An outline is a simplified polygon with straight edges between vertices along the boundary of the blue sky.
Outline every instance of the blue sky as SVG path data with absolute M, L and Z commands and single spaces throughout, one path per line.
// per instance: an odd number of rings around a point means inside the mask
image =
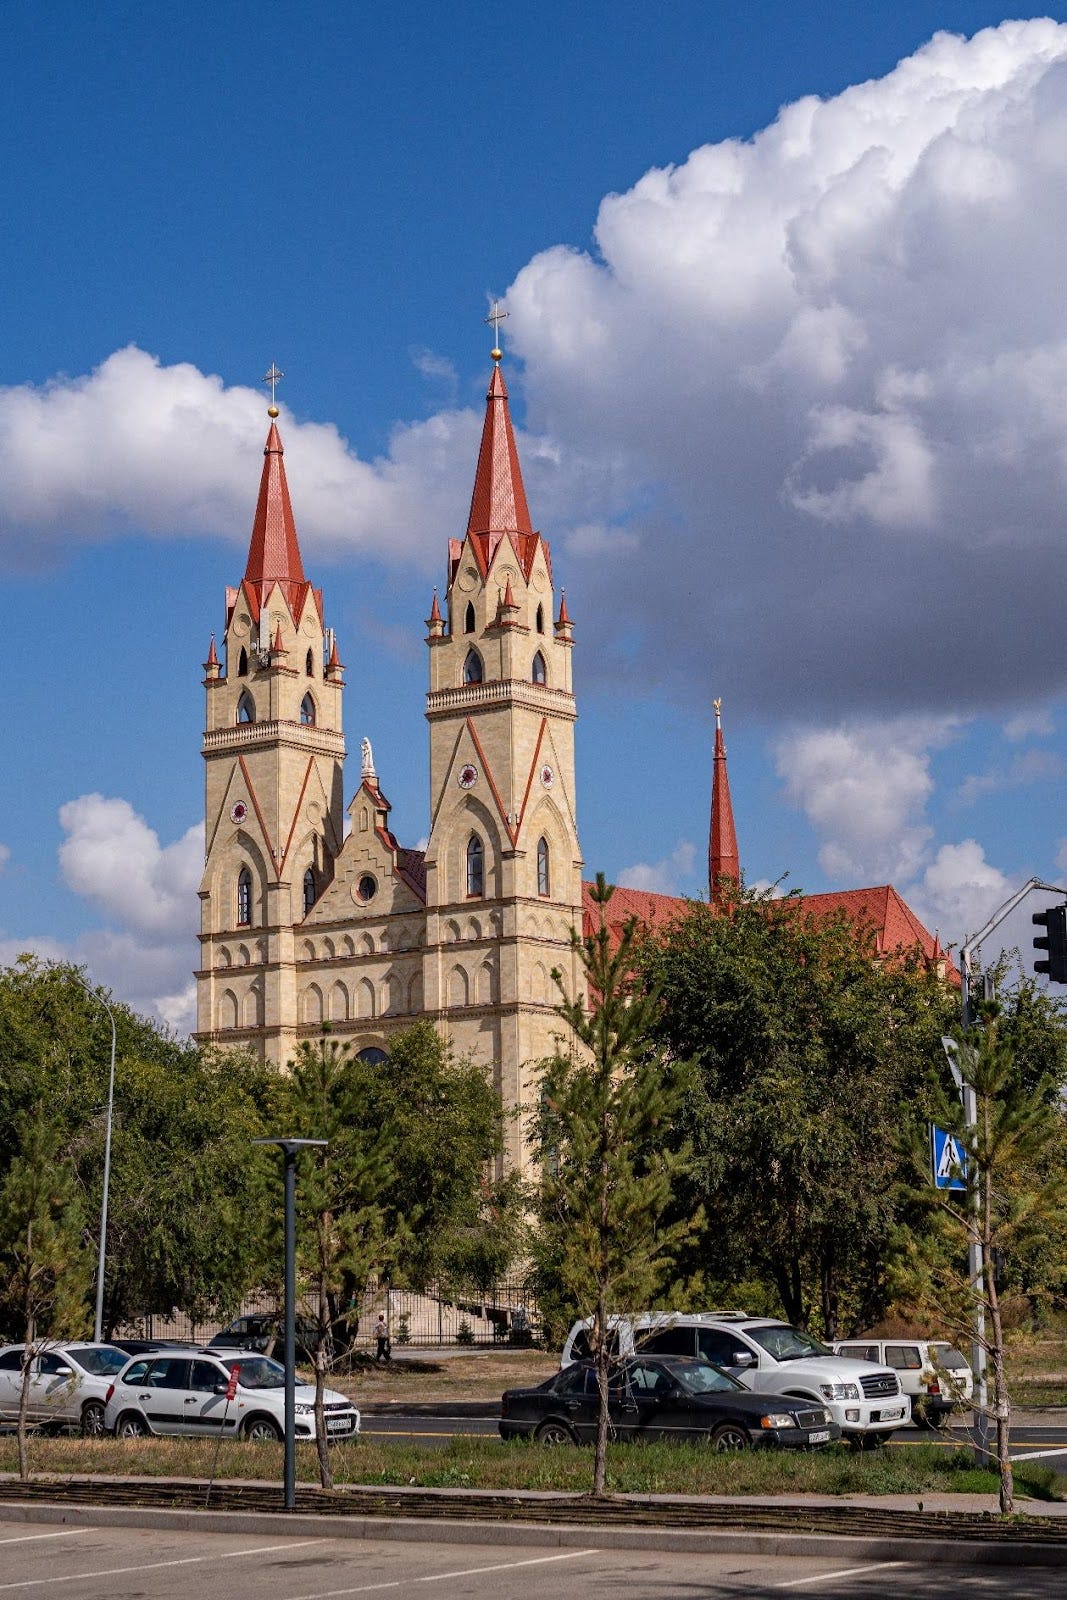
M 133 1003 L 187 1022 L 202 795 L 200 663 L 244 562 L 267 424 L 257 379 L 273 359 L 284 369 L 282 431 L 303 554 L 346 659 L 348 747 L 369 734 L 399 837 L 413 844 L 427 831 L 424 625 L 448 537 L 464 529 L 488 364 L 487 297 L 507 299 L 506 365 L 534 522 L 548 538 L 576 625 L 581 836 L 589 872 L 699 894 L 705 871 L 712 695 L 722 695 L 742 861 L 749 878 L 823 889 L 891 880 L 948 940 L 974 930 L 1024 877 L 1067 875 L 1063 532 L 1067 463 L 1067 308 L 1061 268 L 1067 213 L 1067 27 L 1005 24 L 1001 8 L 972 4 L 792 7 L 768 4 L 404 5 L 46 6 L 6 5 L 0 276 L 0 534 L 14 691 L 0 734 L 0 955 L 31 947 L 76 957 Z

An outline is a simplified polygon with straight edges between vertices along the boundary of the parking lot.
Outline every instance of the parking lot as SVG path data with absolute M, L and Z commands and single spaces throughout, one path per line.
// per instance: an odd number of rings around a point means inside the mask
M 1063 1595 L 1063 1573 L 1054 1568 L 968 1567 L 965 1572 L 908 1560 L 905 1546 L 900 1560 L 863 1562 L 843 1548 L 840 1556 L 809 1558 L 792 1555 L 676 1554 L 653 1550 L 615 1550 L 597 1545 L 565 1550 L 512 1543 L 505 1529 L 489 1544 L 483 1531 L 458 1544 L 312 1536 L 280 1526 L 277 1535 L 149 1529 L 46 1526 L 0 1518 L 0 1594 L 54 1595 L 83 1600 L 182 1600 L 191 1594 L 206 1600 L 330 1600 L 381 1593 L 463 1595 L 466 1600 L 591 1600 L 609 1596 L 632 1600 L 715 1599 L 726 1595 L 778 1596 L 790 1593 L 850 1597 L 942 1597 L 965 1582 L 969 1595 L 1007 1597 L 1021 1593 L 1039 1600 Z

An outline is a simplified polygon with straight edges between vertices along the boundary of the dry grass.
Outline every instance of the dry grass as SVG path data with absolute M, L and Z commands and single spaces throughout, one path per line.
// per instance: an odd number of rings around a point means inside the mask
M 952 1491 L 995 1494 L 994 1474 L 974 1470 L 967 1450 L 945 1450 L 933 1445 L 858 1455 L 841 1446 L 813 1453 L 752 1451 L 721 1457 L 695 1445 L 616 1445 L 609 1449 L 609 1486 L 617 1492 L 734 1495 L 761 1494 L 928 1494 Z M 455 1438 L 445 1449 L 367 1438 L 336 1446 L 330 1454 L 338 1484 L 589 1492 L 593 1454 L 588 1448 L 555 1449 L 476 1436 Z M 133 1441 L 36 1438 L 30 1443 L 32 1472 L 53 1475 L 164 1476 L 207 1480 L 214 1448 L 207 1440 L 150 1439 Z M 219 1451 L 218 1478 L 281 1482 L 282 1446 L 225 1442 Z M 1017 1474 L 1018 1493 L 1056 1499 L 1053 1474 L 1034 1463 Z M 313 1448 L 303 1444 L 297 1451 L 298 1478 L 318 1482 Z M 14 1439 L 0 1438 L 0 1473 L 17 1470 Z
M 359 1406 L 393 1401 L 421 1403 L 452 1400 L 498 1401 L 504 1389 L 538 1384 L 559 1368 L 559 1353 L 505 1347 L 443 1358 L 425 1358 L 405 1355 L 380 1365 L 362 1357 L 352 1373 L 331 1375 L 330 1384 L 351 1397 Z

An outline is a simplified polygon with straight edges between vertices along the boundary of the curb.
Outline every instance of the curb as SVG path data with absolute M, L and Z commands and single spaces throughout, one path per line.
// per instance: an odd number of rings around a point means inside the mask
M 1064 1546 L 1029 1542 L 956 1543 L 932 1538 L 907 1539 L 839 1535 L 678 1529 L 570 1524 L 564 1527 L 518 1523 L 329 1516 L 295 1512 L 262 1513 L 7 1502 L 0 1500 L 0 1516 L 13 1522 L 120 1528 L 147 1528 L 234 1534 L 278 1535 L 283 1529 L 312 1537 L 499 1546 L 503 1542 L 524 1547 L 570 1548 L 603 1545 L 634 1550 L 827 1558 L 847 1557 L 865 1561 L 892 1561 L 948 1567 L 1020 1566 L 1061 1568 Z

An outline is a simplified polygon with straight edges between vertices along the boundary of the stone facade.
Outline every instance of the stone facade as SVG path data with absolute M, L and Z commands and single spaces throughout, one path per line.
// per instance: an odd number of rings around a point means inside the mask
M 506 1109 L 527 1105 L 534 1091 L 531 1068 L 553 1049 L 560 1029 L 551 970 L 559 967 L 573 993 L 580 974 L 569 936 L 582 922 L 582 862 L 576 823 L 571 625 L 563 600 L 557 606 L 549 546 L 530 526 L 503 378 L 494 364 L 467 534 L 450 542 L 444 615 L 435 596 L 427 626 L 430 750 L 429 838 L 425 853 L 401 848 L 394 836 L 367 740 L 344 838 L 342 672 L 335 641 L 324 627 L 322 597 L 304 578 L 277 428 L 272 422 L 245 578 L 227 597 L 224 662 L 212 648 L 205 666 L 206 864 L 203 878 L 197 1038 L 252 1047 L 280 1067 L 329 1020 L 333 1034 L 362 1050 L 387 1050 L 390 1032 L 426 1016 L 492 1076 Z M 508 1124 L 509 1161 L 522 1162 L 522 1129 L 518 1118 Z

